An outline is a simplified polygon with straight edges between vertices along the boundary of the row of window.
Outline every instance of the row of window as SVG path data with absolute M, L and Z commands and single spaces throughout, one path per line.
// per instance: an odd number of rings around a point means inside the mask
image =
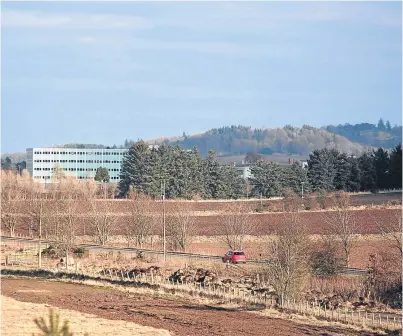
M 48 176 L 36 176 L 33 178 L 38 179 L 50 179 L 50 177 Z M 78 179 L 93 179 L 93 177 L 87 176 L 79 176 Z M 117 180 L 120 178 L 118 177 L 112 177 L 109 179 L 113 180 Z
M 112 160 L 34 160 L 34 162 L 39 162 L 37 163 L 44 162 L 65 163 L 119 163 L 122 161 Z
M 42 154 L 46 155 L 47 154 L 51 154 L 73 155 L 124 155 L 124 153 L 122 152 L 103 152 L 105 153 L 99 152 L 67 152 L 51 151 L 47 152 L 49 151 L 39 152 L 41 151 L 35 151 L 34 154 L 42 155 Z
M 98 169 L 94 168 L 63 168 L 64 171 L 95 171 Z M 56 169 L 54 168 L 34 168 L 35 171 L 53 171 Z M 121 170 L 117 168 L 111 168 L 113 169 L 108 169 L 108 171 L 120 172 Z

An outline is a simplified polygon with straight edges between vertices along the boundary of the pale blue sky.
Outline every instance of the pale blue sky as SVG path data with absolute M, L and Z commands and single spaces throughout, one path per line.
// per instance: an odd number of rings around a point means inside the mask
M 401 3 L 347 2 L 249 3 L 229 2 L 123 3 L 89 2 L 57 3 L 2 3 L 2 152 L 23 151 L 28 147 L 76 142 L 110 144 L 122 144 L 125 138 L 134 139 L 197 133 L 215 127 L 238 124 L 260 127 L 309 124 L 317 127 L 329 124 L 369 122 L 376 123 L 380 116 L 401 125 L 401 82 L 402 68 Z

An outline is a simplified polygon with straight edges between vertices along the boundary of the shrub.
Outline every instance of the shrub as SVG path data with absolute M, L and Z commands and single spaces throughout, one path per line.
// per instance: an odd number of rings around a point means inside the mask
M 337 253 L 334 249 L 325 250 L 317 251 L 313 252 L 311 256 L 311 265 L 312 273 L 315 275 L 325 276 L 329 276 L 337 274 L 340 270 L 342 266 L 341 259 L 337 257 Z
M 319 204 L 321 209 L 326 209 L 326 202 L 327 194 L 325 190 L 319 190 L 317 194 L 317 200 Z
M 73 252 L 75 254 L 79 257 L 81 258 L 86 255 L 88 255 L 89 251 L 83 247 L 78 247 L 74 249 Z

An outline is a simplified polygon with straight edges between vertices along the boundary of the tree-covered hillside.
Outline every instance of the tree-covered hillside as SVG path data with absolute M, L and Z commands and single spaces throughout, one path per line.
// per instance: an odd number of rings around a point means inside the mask
M 398 126 L 396 125 L 392 127 L 389 121 L 384 122 L 381 118 L 377 125 L 368 123 L 362 123 L 353 125 L 349 124 L 340 125 L 336 126 L 330 125 L 326 127 L 327 131 L 343 136 L 353 142 L 356 142 L 365 145 L 376 147 L 381 147 L 390 149 L 395 147 L 402 142 L 402 126 Z
M 286 154 L 309 155 L 314 149 L 332 148 L 337 149 L 343 152 L 354 154 L 358 154 L 366 150 L 366 146 L 352 142 L 344 137 L 334 133 L 329 132 L 323 128 L 319 129 L 306 125 L 300 128 L 287 125 L 283 128 L 263 129 L 255 129 L 245 126 L 235 126 L 216 128 L 201 134 L 190 136 L 184 135 L 183 137 L 175 141 L 167 139 L 160 141 L 171 145 L 178 145 L 182 148 L 190 149 L 196 146 L 204 157 L 209 150 L 213 150 L 219 155 L 238 155 L 245 154 L 249 152 L 256 152 L 262 154 L 282 153 Z

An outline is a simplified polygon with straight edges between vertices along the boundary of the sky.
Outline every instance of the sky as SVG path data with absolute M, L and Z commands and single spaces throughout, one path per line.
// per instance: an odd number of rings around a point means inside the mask
M 400 2 L 158 2 L 52 2 L 3 2 L 1 12 L 1 78 L 2 102 L 1 153 L 23 151 L 27 148 L 68 143 L 122 144 L 125 139 L 152 139 L 157 137 L 199 133 L 217 127 L 240 124 L 255 127 L 281 127 L 288 124 L 295 126 L 306 124 L 319 127 L 329 124 L 370 122 L 376 124 L 380 116 L 394 124 L 402 124 L 402 10 Z

